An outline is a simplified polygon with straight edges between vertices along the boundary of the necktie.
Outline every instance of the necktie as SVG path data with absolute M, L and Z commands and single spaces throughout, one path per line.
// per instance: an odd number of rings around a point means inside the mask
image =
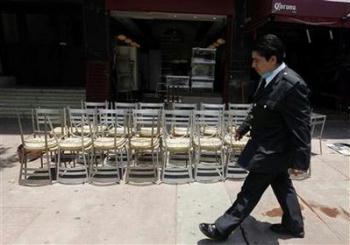
M 255 96 L 259 95 L 260 94 L 261 94 L 264 89 L 266 84 L 266 80 L 264 79 L 262 79 L 261 82 L 260 82 L 258 87 L 255 93 Z

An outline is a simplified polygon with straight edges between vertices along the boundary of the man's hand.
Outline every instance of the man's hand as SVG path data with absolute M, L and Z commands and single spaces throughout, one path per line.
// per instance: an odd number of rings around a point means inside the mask
M 242 138 L 242 136 L 237 130 L 235 133 L 235 140 L 238 141 Z
M 290 171 L 291 174 L 295 176 L 297 176 L 304 173 L 305 171 L 297 169 L 295 169 L 291 168 Z

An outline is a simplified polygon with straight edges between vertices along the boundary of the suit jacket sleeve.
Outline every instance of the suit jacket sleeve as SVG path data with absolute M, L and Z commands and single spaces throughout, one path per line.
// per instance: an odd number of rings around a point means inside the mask
M 241 125 L 237 130 L 240 134 L 241 135 L 243 136 L 244 135 L 250 130 L 251 126 L 251 118 L 252 120 L 251 114 L 251 110 L 250 110 L 247 116 Z
M 302 83 L 298 82 L 288 93 L 285 98 L 284 102 L 280 107 L 282 114 L 283 119 L 286 123 L 292 146 L 290 150 L 292 155 L 290 159 L 292 168 L 303 170 L 307 170 L 310 164 L 311 146 L 311 127 L 310 112 L 311 114 L 309 99 L 308 100 L 309 91 L 306 85 Z

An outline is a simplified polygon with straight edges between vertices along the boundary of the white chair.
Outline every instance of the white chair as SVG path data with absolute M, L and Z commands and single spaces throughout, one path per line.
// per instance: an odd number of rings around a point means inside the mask
M 199 111 L 194 111 L 194 134 L 195 162 L 195 181 L 202 181 L 206 182 L 211 181 L 220 181 L 224 180 L 224 152 L 222 135 L 223 133 L 223 125 L 222 112 L 214 110 L 203 110 Z
M 165 110 L 163 116 L 164 123 L 163 146 L 164 151 L 162 174 L 162 182 L 167 183 L 187 183 L 193 181 L 192 170 L 192 164 L 193 150 L 192 143 L 193 139 L 192 120 L 192 110 Z

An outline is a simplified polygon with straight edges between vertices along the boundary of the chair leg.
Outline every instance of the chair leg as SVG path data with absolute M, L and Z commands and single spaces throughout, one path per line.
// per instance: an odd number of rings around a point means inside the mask
M 84 150 L 82 150 L 82 154 L 83 158 L 85 176 L 86 176 L 85 179 L 85 183 L 89 182 L 89 175 L 87 167 L 86 155 Z
M 23 150 L 21 154 L 22 156 L 22 161 L 20 165 L 20 170 L 18 183 L 20 184 L 18 185 L 22 185 L 23 181 L 22 182 L 23 178 L 23 165 L 26 165 L 27 157 L 25 153 L 25 149 L 23 147 Z
M 51 168 L 50 159 L 51 161 L 50 157 L 50 153 L 47 151 L 46 151 L 45 155 L 46 153 L 47 165 L 49 177 L 49 181 L 50 185 L 52 183 L 51 172 Z
M 188 157 L 188 163 L 187 167 L 189 174 L 189 176 L 192 182 L 193 178 L 192 171 L 192 151 L 190 150 L 189 149 L 188 154 L 189 159 Z
M 166 148 L 164 151 L 163 161 L 162 176 L 161 178 L 163 182 L 165 176 L 165 172 L 167 164 L 168 158 L 168 153 Z
M 58 183 L 60 179 L 59 174 L 61 166 L 61 154 L 62 152 L 59 148 L 58 151 L 57 162 L 56 175 L 56 179 Z

